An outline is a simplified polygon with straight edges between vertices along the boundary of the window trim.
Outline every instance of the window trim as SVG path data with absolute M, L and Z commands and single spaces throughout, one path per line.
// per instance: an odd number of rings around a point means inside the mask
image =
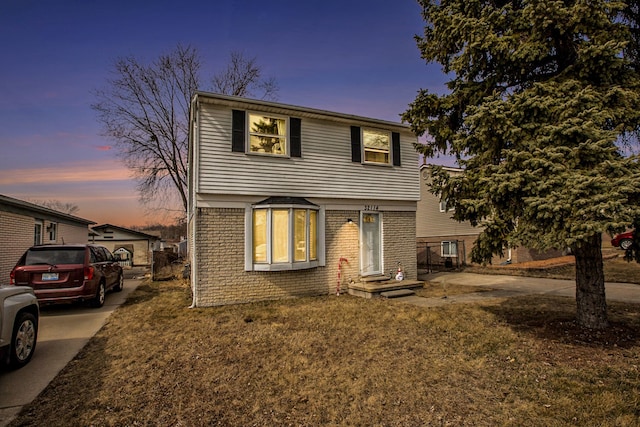
M 457 258 L 458 256 L 458 243 L 455 239 L 454 241 L 441 241 L 441 257 L 444 258 Z M 447 254 L 444 253 L 444 249 L 445 243 L 448 244 L 449 249 Z M 455 245 L 455 251 L 452 255 L 451 253 L 451 248 L 452 244 Z
M 388 129 L 371 127 L 352 126 L 350 127 L 351 143 L 351 161 L 354 163 L 358 163 L 364 165 L 370 165 L 386 167 L 402 167 L 401 156 L 401 138 L 400 133 Z M 389 149 L 388 153 L 389 159 L 387 163 L 369 161 L 365 161 L 365 151 L 363 134 L 366 130 L 389 133 Z
M 371 127 L 362 127 L 361 130 L 362 159 L 362 164 L 369 164 L 387 166 L 391 166 L 393 158 L 392 157 L 392 132 L 384 129 L 380 129 Z M 377 149 L 367 148 L 364 142 L 365 138 L 364 137 L 366 131 L 374 133 L 384 133 L 387 135 L 388 143 L 388 147 L 386 151 Z M 371 152 L 375 152 L 386 153 L 387 157 L 387 162 L 366 161 L 367 151 Z
M 44 222 L 43 220 L 36 219 L 34 223 L 34 245 L 41 245 L 43 244 L 43 240 Z
M 285 271 L 309 269 L 325 265 L 325 208 L 317 205 L 292 203 L 271 203 L 261 204 L 248 204 L 245 209 L 245 271 Z M 272 238 L 271 227 L 273 210 L 288 210 L 289 232 L 289 261 L 277 263 L 271 262 L 272 250 Z M 268 211 L 267 218 L 267 262 L 253 262 L 253 214 L 256 209 Z M 295 209 L 306 210 L 307 242 L 306 261 L 293 261 L 295 257 L 294 213 Z M 310 241 L 310 216 L 308 211 L 316 211 L 316 238 L 317 242 L 316 255 L 316 260 L 309 260 L 311 251 L 309 247 Z
M 448 204 L 448 200 L 444 199 L 445 200 L 441 199 L 439 203 L 439 212 L 444 213 L 453 211 L 456 209 L 453 207 L 449 207 Z
M 52 242 L 56 242 L 57 240 L 58 230 L 57 223 L 53 222 L 52 222 L 48 224 L 47 230 L 49 234 L 49 241 Z
M 249 148 L 249 138 L 247 114 L 250 113 L 258 114 L 260 112 L 254 111 L 241 110 L 231 109 L 231 152 L 238 153 L 256 155 L 266 155 L 267 157 L 278 158 L 293 159 L 302 157 L 302 122 L 301 118 L 292 116 L 288 117 L 287 134 L 288 155 L 277 155 L 266 153 L 251 152 Z
M 291 158 L 291 143 L 290 117 L 282 115 L 256 111 L 246 110 L 245 130 L 246 140 L 245 145 L 247 154 L 272 157 L 281 158 Z M 278 135 L 262 134 L 284 139 L 285 149 L 283 154 L 270 153 L 251 151 L 251 136 L 257 134 L 256 132 L 252 132 L 251 127 L 251 115 L 276 119 L 285 121 L 284 128 L 285 132 L 284 136 Z

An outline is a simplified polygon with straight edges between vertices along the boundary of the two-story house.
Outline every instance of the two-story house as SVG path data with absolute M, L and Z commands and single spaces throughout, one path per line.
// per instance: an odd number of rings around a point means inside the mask
M 416 279 L 416 205 L 420 195 L 417 155 L 412 145 L 417 139 L 407 126 L 398 123 L 291 105 L 199 92 L 192 99 L 189 136 L 189 192 L 188 213 L 191 280 L 194 306 L 207 306 L 300 296 L 330 294 L 364 278 L 394 272 L 400 267 L 406 279 Z

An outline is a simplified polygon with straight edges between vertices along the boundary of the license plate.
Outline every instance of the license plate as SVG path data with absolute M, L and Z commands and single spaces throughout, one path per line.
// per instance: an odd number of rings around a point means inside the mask
M 43 273 L 42 276 L 42 280 L 45 281 L 54 281 L 59 279 L 59 277 L 58 273 Z

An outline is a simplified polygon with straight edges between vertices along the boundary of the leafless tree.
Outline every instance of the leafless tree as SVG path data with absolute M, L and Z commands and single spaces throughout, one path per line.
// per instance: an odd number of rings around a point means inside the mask
M 114 140 L 118 155 L 132 172 L 137 181 L 137 190 L 141 201 L 148 206 L 154 203 L 170 211 L 169 207 L 182 204 L 182 215 L 187 211 L 187 171 L 189 107 L 191 97 L 200 87 L 202 66 L 199 53 L 194 47 L 178 45 L 173 51 L 146 65 L 133 56 L 115 60 L 112 78 L 107 81 L 106 88 L 95 91 L 96 102 L 92 105 L 103 128 L 104 135 Z M 260 69 L 255 59 L 245 60 L 242 54 L 234 52 L 230 55 L 232 62 L 226 71 L 213 79 L 221 85 L 215 85 L 214 90 L 230 95 L 250 96 L 256 88 L 265 88 L 264 96 L 273 97 L 277 88 L 272 79 L 264 80 L 260 78 Z
M 48 208 L 53 210 L 71 215 L 75 214 L 79 211 L 79 207 L 74 204 L 66 202 L 67 203 L 57 200 L 31 200 L 30 202 L 34 204 Z
M 276 99 L 277 95 L 278 87 L 274 77 L 262 79 L 262 71 L 255 57 L 251 58 L 245 58 L 242 52 L 235 51 L 230 53 L 230 57 L 227 69 L 213 76 L 212 83 L 214 92 L 230 95 L 250 97 L 258 97 L 261 99 Z

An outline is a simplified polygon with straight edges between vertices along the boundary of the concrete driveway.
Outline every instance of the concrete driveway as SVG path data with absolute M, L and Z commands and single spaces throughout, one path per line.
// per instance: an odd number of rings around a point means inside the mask
M 449 296 L 445 298 L 422 298 L 415 296 L 410 296 L 397 299 L 404 302 L 422 306 L 439 306 L 454 303 L 473 302 L 490 298 L 501 298 L 520 295 L 533 294 L 540 294 L 560 296 L 575 297 L 576 287 L 574 280 L 564 280 L 501 275 L 491 275 L 468 273 L 447 272 L 422 275 L 418 279 L 434 284 L 438 284 L 444 287 L 455 284 L 459 285 L 474 286 L 483 291 L 466 294 Z M 624 283 L 605 283 L 605 289 L 607 301 L 618 301 L 634 303 L 640 303 L 640 285 Z
M 20 369 L 12 371 L 4 369 L 0 370 L 0 427 L 8 425 L 24 406 L 34 400 L 49 383 L 103 326 L 110 315 L 125 301 L 127 297 L 141 282 L 137 274 L 133 279 L 131 273 L 125 275 L 125 284 L 122 292 L 107 294 L 104 306 L 98 309 L 92 308 L 82 305 L 65 305 L 42 307 L 36 349 L 32 359 L 28 365 Z

